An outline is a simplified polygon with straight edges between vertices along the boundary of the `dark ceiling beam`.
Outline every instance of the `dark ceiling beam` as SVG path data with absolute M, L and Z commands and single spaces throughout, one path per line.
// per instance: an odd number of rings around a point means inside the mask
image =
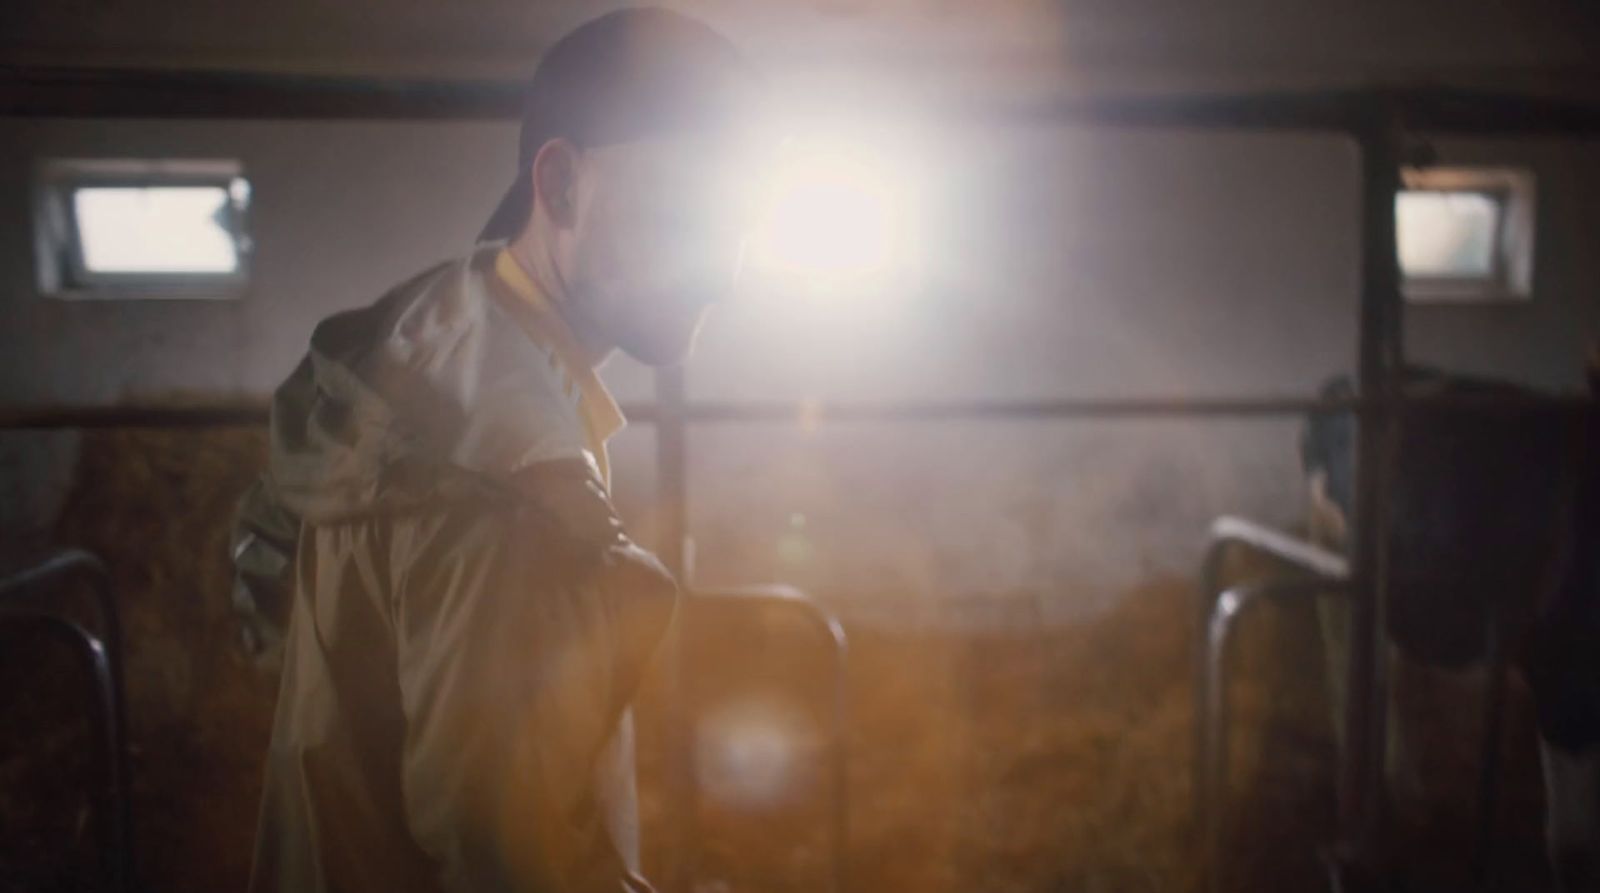
M 229 71 L 172 71 L 0 66 L 0 117 L 51 118 L 272 119 L 509 119 L 517 116 L 519 85 L 509 81 L 406 80 L 359 77 L 329 77 Z M 1045 102 L 969 101 L 928 106 L 927 111 L 950 120 L 1024 126 L 1081 125 L 1355 132 L 1389 124 L 1412 132 L 1469 135 L 1591 136 L 1600 133 L 1600 107 L 1534 97 L 1442 88 L 1374 88 L 1270 93 L 1121 95 L 1095 92 Z
M 0 66 L 0 116 L 56 118 L 263 119 L 508 119 L 518 115 L 520 89 L 516 83 L 493 81 L 415 80 L 358 77 L 334 77 L 234 71 L 180 71 Z
M 1412 133 L 1469 136 L 1589 136 L 1600 134 L 1600 106 L 1574 104 L 1537 97 L 1443 88 L 1362 88 L 1341 90 L 1222 95 L 1156 95 L 1140 97 L 1090 96 L 1021 109 L 1013 118 L 1115 126 L 1362 132 L 1372 127 L 1390 127 Z

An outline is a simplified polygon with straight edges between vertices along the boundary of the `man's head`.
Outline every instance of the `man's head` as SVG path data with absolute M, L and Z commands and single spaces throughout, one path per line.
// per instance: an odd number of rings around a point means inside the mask
M 555 291 L 579 336 L 599 345 L 618 347 L 642 362 L 659 365 L 678 362 L 687 354 L 706 307 L 728 293 L 738 268 L 749 191 L 737 182 L 756 130 L 760 90 L 755 76 L 728 40 L 695 20 L 661 9 L 635 8 L 609 14 L 583 25 L 553 46 L 544 56 L 525 95 L 517 179 L 482 234 L 483 240 L 506 239 L 545 287 Z

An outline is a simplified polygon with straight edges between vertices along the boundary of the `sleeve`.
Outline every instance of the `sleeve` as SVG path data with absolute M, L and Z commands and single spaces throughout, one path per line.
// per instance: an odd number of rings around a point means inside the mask
M 614 735 L 646 662 L 672 617 L 677 588 L 648 554 L 628 542 L 603 496 L 583 486 L 586 480 L 560 462 L 521 483 L 530 498 L 506 512 L 461 510 L 414 521 L 412 531 L 396 541 L 408 553 L 403 580 L 395 589 L 398 672 L 406 724 L 402 772 L 407 820 L 415 840 L 440 865 L 442 887 L 454 891 L 545 891 L 611 893 L 648 889 L 621 857 L 595 779 L 597 764 Z
M 301 520 L 275 499 L 265 478 L 256 481 L 241 499 L 235 513 L 230 545 L 230 554 L 235 572 L 231 596 L 233 613 L 240 626 L 241 641 L 245 649 L 263 669 L 281 667 L 282 650 L 290 613 L 292 566 Z

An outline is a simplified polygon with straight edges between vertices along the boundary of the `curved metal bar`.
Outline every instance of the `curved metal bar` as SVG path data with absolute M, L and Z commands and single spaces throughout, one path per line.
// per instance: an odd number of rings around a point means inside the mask
M 1205 669 L 1200 679 L 1198 725 L 1201 731 L 1197 763 L 1199 767 L 1197 797 L 1208 890 L 1220 889 L 1219 869 L 1222 839 L 1227 817 L 1228 763 L 1228 743 L 1227 656 L 1234 622 L 1252 604 L 1264 599 L 1295 598 L 1335 593 L 1348 593 L 1353 585 L 1347 581 L 1332 581 L 1314 578 L 1254 581 L 1228 588 L 1216 598 L 1209 614 L 1202 652 Z
M 806 620 L 831 646 L 833 654 L 833 718 L 829 747 L 832 782 L 832 807 L 830 817 L 830 839 L 833 851 L 833 890 L 842 893 L 847 889 L 848 871 L 849 807 L 848 769 L 849 765 L 848 638 L 838 617 L 795 587 L 777 584 L 732 589 L 695 592 L 689 598 L 699 601 L 714 601 L 734 605 L 753 602 L 788 609 Z
M 1246 546 L 1319 577 L 1336 580 L 1345 580 L 1350 578 L 1350 564 L 1343 555 L 1273 528 L 1237 516 L 1221 516 L 1211 523 L 1210 538 L 1213 550 L 1219 545 L 1237 544 Z
M 1227 753 L 1226 651 L 1234 620 L 1250 604 L 1262 597 L 1273 598 L 1325 593 L 1349 593 L 1353 588 L 1348 560 L 1337 553 L 1262 524 L 1234 516 L 1221 516 L 1211 523 L 1200 578 L 1200 596 L 1197 600 L 1193 763 L 1194 819 L 1204 852 L 1207 886 L 1216 890 L 1222 834 L 1226 823 Z M 1224 562 L 1234 548 L 1246 548 L 1307 574 L 1311 578 L 1253 582 L 1223 590 L 1221 579 Z
M 71 619 L 43 610 L 0 608 L 0 623 L 33 624 L 68 646 L 79 659 L 88 676 L 92 705 L 91 714 L 92 736 L 98 743 L 101 758 L 94 763 L 99 767 L 94 781 L 96 805 L 94 812 L 96 846 L 101 862 L 101 872 L 107 889 L 120 892 L 131 889 L 131 848 L 128 836 L 126 787 L 121 745 L 123 738 L 108 649 L 102 640 Z
M 46 619 L 70 626 L 72 635 L 87 639 L 96 653 L 94 677 L 100 689 L 96 702 L 105 717 L 98 730 L 102 733 L 106 772 L 101 813 L 107 816 L 108 842 L 103 851 L 113 864 L 111 890 L 127 890 L 133 874 L 131 803 L 121 619 L 109 573 L 102 560 L 82 549 L 65 549 L 32 566 L 0 580 L 0 617 Z M 96 637 L 68 617 L 26 601 L 43 590 L 66 582 L 77 576 L 88 581 L 104 636 Z
M 73 548 L 59 551 L 28 568 L 0 579 L 0 606 L 9 601 L 25 599 L 37 594 L 40 589 L 63 582 L 78 574 L 87 580 L 105 635 L 105 640 L 120 699 L 121 692 L 121 655 L 122 623 L 108 569 L 98 557 L 85 550 Z
M 1193 788 L 1195 792 L 1194 813 L 1197 827 L 1206 827 L 1205 810 L 1209 808 L 1204 799 L 1207 766 L 1201 756 L 1207 747 L 1205 718 L 1208 708 L 1204 684 L 1211 663 L 1206 645 L 1210 642 L 1214 606 L 1220 592 L 1223 563 L 1234 547 L 1244 547 L 1326 580 L 1343 581 L 1349 579 L 1349 565 L 1342 555 L 1259 523 L 1235 516 L 1220 516 L 1211 523 L 1200 578 L 1200 588 L 1195 625 L 1197 647 L 1195 653 L 1194 677 L 1196 681 L 1194 738 Z

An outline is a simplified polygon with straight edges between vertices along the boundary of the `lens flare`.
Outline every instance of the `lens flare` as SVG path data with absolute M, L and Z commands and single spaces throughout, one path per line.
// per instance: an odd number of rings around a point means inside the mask
M 800 765 L 806 761 L 806 754 L 814 748 L 815 733 L 801 710 L 778 699 L 752 697 L 718 705 L 704 716 L 695 729 L 695 770 L 703 796 L 712 802 L 735 809 L 759 810 L 779 804 L 793 796 Z

